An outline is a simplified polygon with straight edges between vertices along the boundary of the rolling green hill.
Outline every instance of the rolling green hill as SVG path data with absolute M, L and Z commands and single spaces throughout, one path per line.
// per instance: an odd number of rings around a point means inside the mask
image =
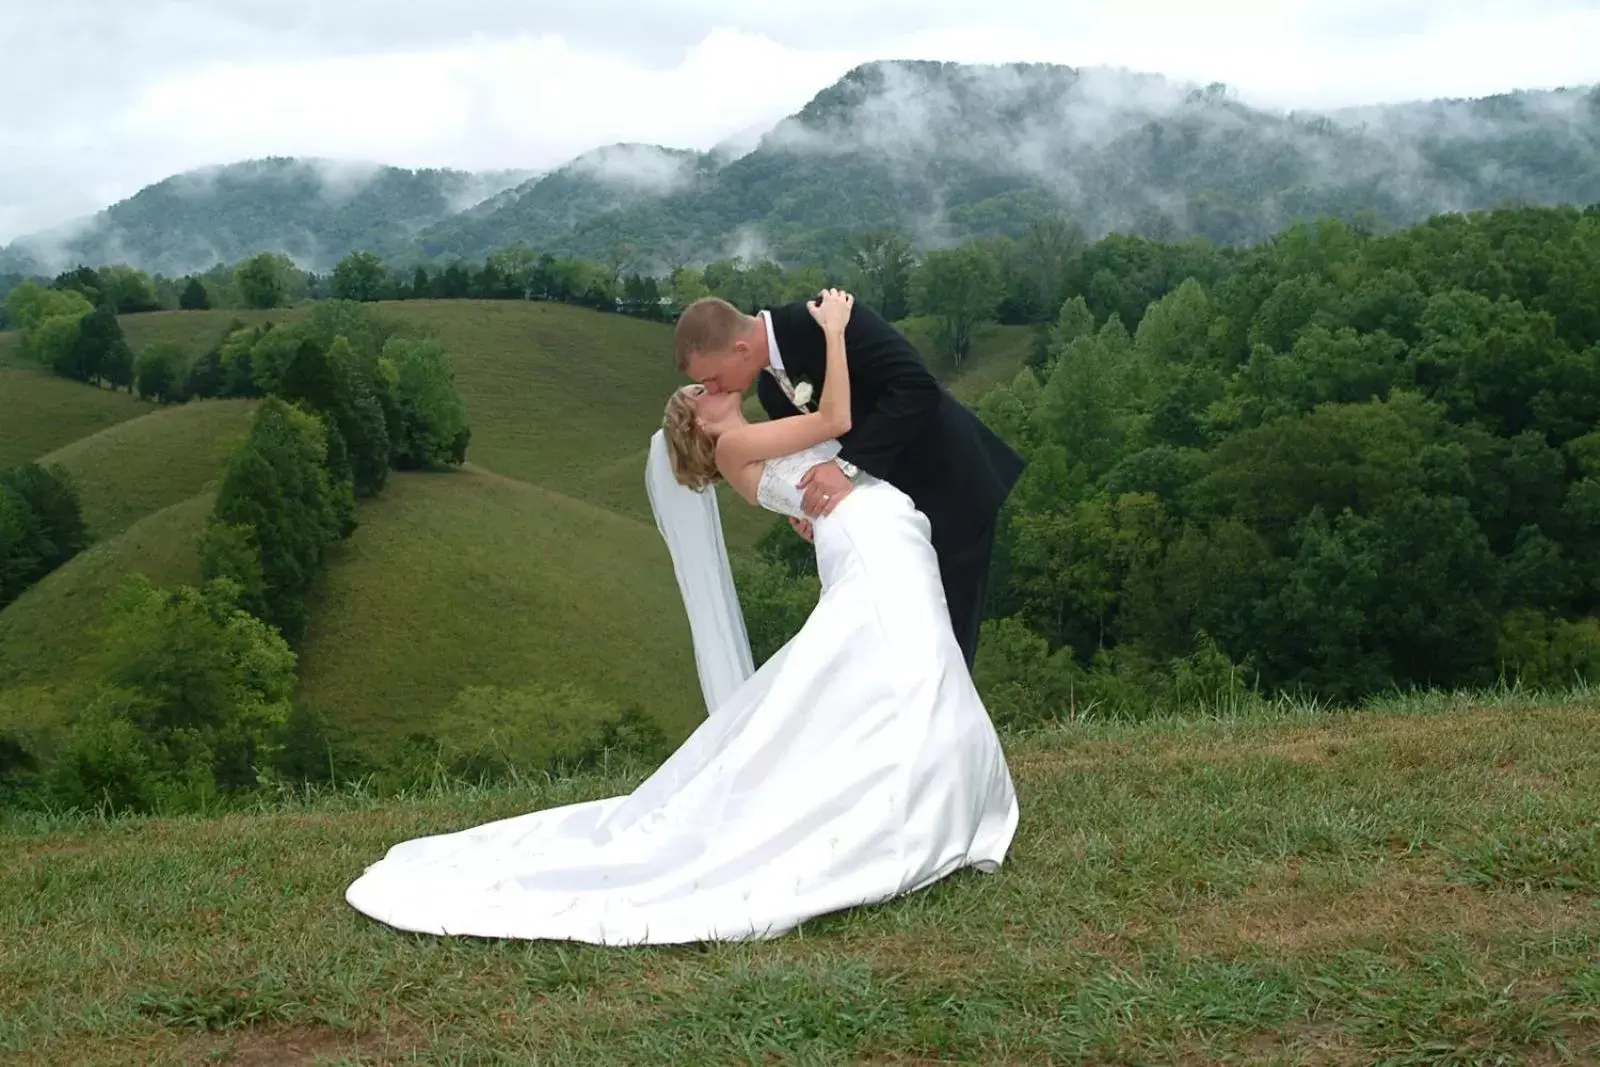
M 326 578 L 308 604 L 312 618 L 301 662 L 302 696 L 332 713 L 362 741 L 380 748 L 414 730 L 429 730 L 465 685 L 513 687 L 573 682 L 617 703 L 638 703 L 678 735 L 704 715 L 684 613 L 667 553 L 654 525 L 471 466 L 461 473 L 396 475 L 380 497 L 361 506 L 359 530 L 333 556 Z
M 144 517 L 119 534 L 92 545 L 0 610 L 0 688 L 21 684 L 71 683 L 82 663 L 96 652 L 95 632 L 101 625 L 106 598 L 129 572 L 141 571 L 159 585 L 199 582 L 198 540 L 215 498 L 205 492 Z
M 15 363 L 0 363 L 0 469 L 35 460 L 83 437 L 154 411 L 156 406 L 126 394 L 62 379 L 41 368 L 21 366 Z M 14 335 L 0 334 L 0 343 L 12 341 Z
M 227 399 L 199 401 L 162 409 L 110 426 L 42 457 L 41 463 L 64 466 L 79 487 L 84 512 L 92 537 L 100 538 L 120 533 L 141 518 L 192 497 L 209 487 L 224 465 L 229 449 L 247 435 L 255 400 Z
M 335 554 L 309 605 L 312 621 L 302 652 L 301 694 L 375 748 L 432 725 L 463 687 L 575 682 L 616 703 L 640 703 L 676 735 L 703 713 L 681 601 L 643 486 L 643 459 L 666 398 L 682 381 L 672 363 L 670 326 L 558 304 L 515 301 L 416 301 L 375 305 L 377 314 L 437 336 L 450 354 L 472 428 L 468 470 L 454 474 L 396 474 L 379 497 L 358 504 L 359 529 Z M 68 682 L 80 657 L 90 651 L 106 594 L 124 574 L 140 568 L 160 583 L 197 580 L 196 546 L 227 447 L 247 432 L 254 400 L 212 400 L 164 408 L 29 368 L 0 368 L 0 396 L 15 403 L 3 409 L 25 433 L 3 435 L 9 454 L 62 464 L 78 481 L 96 545 L 0 612 L 0 685 Z M 251 323 L 297 321 L 304 307 L 265 312 L 157 312 L 122 317 L 123 330 L 134 349 L 155 341 L 177 344 L 194 357 L 216 343 L 235 316 Z M 968 399 L 991 381 L 1010 380 L 1033 344 L 1028 328 L 991 326 L 980 331 L 960 374 L 932 363 Z M 776 520 L 724 490 L 720 504 L 730 548 L 749 547 Z M 911 322 L 907 334 L 928 352 L 926 325 Z

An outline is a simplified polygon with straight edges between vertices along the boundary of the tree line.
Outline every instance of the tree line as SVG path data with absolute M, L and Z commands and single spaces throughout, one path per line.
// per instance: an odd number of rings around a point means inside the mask
M 304 271 L 281 253 L 262 252 L 234 265 L 173 281 L 120 266 L 96 270 L 82 266 L 50 280 L 13 280 L 4 321 L 33 335 L 40 360 L 71 376 L 83 376 L 93 364 L 70 354 L 72 330 L 65 321 L 38 331 L 41 318 L 77 318 L 86 333 L 83 352 L 115 351 L 102 360 L 117 370 L 104 379 L 118 385 L 137 384 L 131 355 L 116 349 L 107 318 L 157 309 L 276 308 L 329 299 L 363 302 L 426 299 L 490 299 L 548 301 L 670 322 L 682 307 L 704 295 L 718 295 L 749 311 L 805 297 L 829 285 L 845 285 L 892 320 L 926 315 L 941 356 L 953 366 L 969 355 L 974 328 L 986 322 L 1046 326 L 1066 296 L 1081 292 L 1097 303 L 1110 301 L 1127 321 L 1134 321 L 1155 289 L 1191 274 L 1208 281 L 1228 269 L 1239 253 L 1201 241 L 1171 245 L 1118 234 L 1088 243 L 1081 228 L 1059 215 L 1041 214 L 1015 237 L 1004 235 L 918 253 L 908 235 L 891 227 L 876 228 L 817 245 L 815 260 L 793 264 L 725 258 L 702 264 L 644 264 L 633 244 L 617 241 L 603 259 L 563 257 L 516 244 L 494 251 L 481 263 L 391 264 L 370 251 L 352 252 L 326 274 Z

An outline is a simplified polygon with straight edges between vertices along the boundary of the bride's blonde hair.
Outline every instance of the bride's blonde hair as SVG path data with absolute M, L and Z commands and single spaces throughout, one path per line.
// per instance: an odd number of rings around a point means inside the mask
M 691 384 L 674 392 L 668 399 L 663 420 L 663 427 L 668 456 L 675 478 L 679 483 L 700 491 L 722 479 L 715 458 L 716 448 L 714 440 L 697 425 L 694 395 L 699 387 Z

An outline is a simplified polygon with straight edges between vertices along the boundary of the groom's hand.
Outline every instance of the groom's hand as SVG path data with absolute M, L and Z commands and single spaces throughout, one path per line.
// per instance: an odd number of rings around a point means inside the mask
M 853 488 L 853 484 L 833 461 L 829 460 L 813 467 L 804 474 L 797 485 L 804 490 L 801 509 L 812 519 L 828 515 Z

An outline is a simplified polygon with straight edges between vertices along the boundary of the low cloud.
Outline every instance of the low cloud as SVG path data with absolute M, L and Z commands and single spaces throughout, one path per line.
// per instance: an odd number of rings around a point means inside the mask
M 1319 108 L 1576 84 L 1595 78 L 1593 43 L 1600 38 L 1600 10 L 1586 0 L 1285 0 L 1268 8 L 1253 0 L 1116 4 L 1108 0 L 996 0 L 976 8 L 967 0 L 876 0 L 825 10 L 797 1 L 678 0 L 642 6 L 631 0 L 597 0 L 569 7 L 512 0 L 455 0 L 450 5 L 371 0 L 219 0 L 203 5 L 173 0 L 109 8 L 100 0 L 57 0 L 49 5 L 15 4 L 0 23 L 0 96 L 30 102 L 0 114 L 0 241 L 94 211 L 180 170 L 272 155 L 367 160 L 403 166 L 544 172 L 604 144 L 638 142 L 705 151 L 739 133 L 732 150 L 747 150 L 752 127 L 768 128 L 854 65 L 882 58 L 1058 62 L 1076 67 L 1157 71 L 1183 84 L 1229 83 L 1254 105 Z M 1071 136 L 1100 141 L 1122 121 L 1110 107 L 1083 113 Z M 1013 137 L 1017 158 L 1037 142 Z
M 567 166 L 572 172 L 624 187 L 630 191 L 653 195 L 666 195 L 685 186 L 693 177 L 695 158 L 692 153 L 678 152 L 647 144 L 617 144 L 586 153 Z

